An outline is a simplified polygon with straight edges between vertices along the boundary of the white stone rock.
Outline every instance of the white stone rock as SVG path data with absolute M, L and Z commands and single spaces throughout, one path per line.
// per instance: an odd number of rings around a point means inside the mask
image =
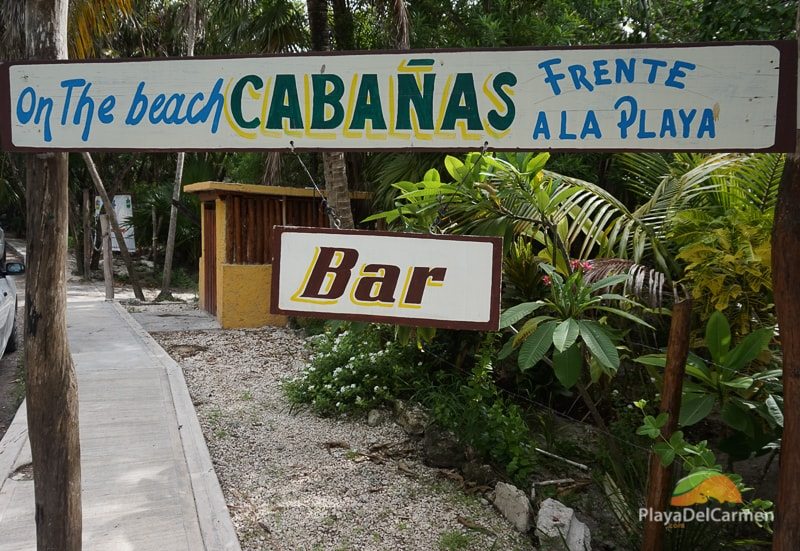
M 530 527 L 530 516 L 531 512 L 530 501 L 523 491 L 510 484 L 502 482 L 498 482 L 495 488 L 494 504 L 497 508 L 514 526 L 518 531 L 524 533 L 528 531 Z
M 554 499 L 548 498 L 542 502 L 537 518 L 536 529 L 541 551 L 562 551 L 566 548 L 570 551 L 589 551 L 591 547 L 591 537 L 589 528 L 575 517 L 574 510 Z
M 376 427 L 384 422 L 385 415 L 381 410 L 375 409 L 369 410 L 367 421 L 368 426 L 372 427 Z

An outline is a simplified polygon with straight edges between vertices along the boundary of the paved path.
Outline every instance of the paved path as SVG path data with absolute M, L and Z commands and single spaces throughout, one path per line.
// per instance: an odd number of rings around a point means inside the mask
M 170 551 L 239 550 L 237 539 L 180 369 L 119 304 L 102 301 L 90 287 L 71 286 L 68 295 L 68 321 L 70 345 L 78 376 L 82 462 L 84 550 L 110 551 L 145 550 Z M 26 465 L 30 463 L 24 402 L 0 446 L 0 550 L 35 550 L 33 483 Z

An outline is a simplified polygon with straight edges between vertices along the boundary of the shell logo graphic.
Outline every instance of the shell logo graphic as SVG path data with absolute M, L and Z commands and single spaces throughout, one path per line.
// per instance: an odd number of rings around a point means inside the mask
M 717 471 L 709 470 L 702 470 L 690 474 L 679 481 L 676 486 L 670 502 L 674 506 L 688 506 L 707 503 L 711 497 L 719 503 L 727 503 L 741 504 L 743 500 L 740 492 L 731 479 Z

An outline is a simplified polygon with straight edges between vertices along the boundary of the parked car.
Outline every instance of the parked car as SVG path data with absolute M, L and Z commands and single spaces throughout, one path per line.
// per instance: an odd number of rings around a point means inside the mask
M 24 274 L 25 269 L 24 264 L 17 262 L 7 262 L 4 266 L 0 265 L 0 348 L 1 356 L 7 353 L 13 352 L 17 348 L 16 317 L 18 306 L 16 285 L 13 276 Z

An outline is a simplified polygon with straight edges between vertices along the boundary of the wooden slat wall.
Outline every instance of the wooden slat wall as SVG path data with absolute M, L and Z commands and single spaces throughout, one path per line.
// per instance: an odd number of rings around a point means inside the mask
M 225 197 L 226 209 L 226 247 L 225 256 L 227 264 L 264 264 L 272 262 L 272 251 L 271 242 L 273 226 L 280 225 L 315 227 L 330 227 L 329 221 L 318 197 L 306 198 L 275 196 L 260 197 L 262 196 L 229 195 Z

